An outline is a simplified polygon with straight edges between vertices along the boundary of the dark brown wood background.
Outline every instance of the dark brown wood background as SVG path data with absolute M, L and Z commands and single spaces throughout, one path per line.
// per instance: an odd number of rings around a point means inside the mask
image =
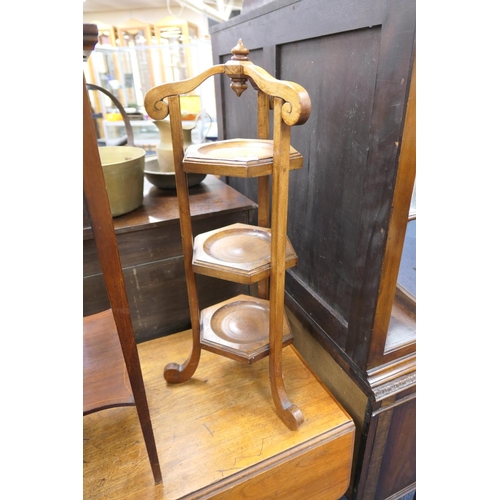
M 303 168 L 290 174 L 288 234 L 299 258 L 298 265 L 287 272 L 287 304 L 314 333 L 323 346 L 334 356 L 345 358 L 355 369 L 366 369 L 394 187 L 415 47 L 415 2 L 411 0 L 278 0 L 211 28 L 214 63 L 226 62 L 239 37 L 250 50 L 250 60 L 278 78 L 294 81 L 305 87 L 311 96 L 312 110 L 308 123 L 292 128 L 292 144 L 304 157 Z M 251 87 L 239 98 L 230 90 L 228 78 L 217 79 L 219 139 L 256 136 L 256 93 Z M 226 179 L 232 186 L 256 202 L 256 183 L 254 179 Z

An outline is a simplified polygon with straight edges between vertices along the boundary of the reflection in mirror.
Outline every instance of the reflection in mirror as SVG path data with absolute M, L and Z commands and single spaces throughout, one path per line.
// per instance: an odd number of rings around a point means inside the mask
M 401 347 L 416 340 L 416 183 L 415 181 L 410 207 L 403 249 L 401 259 L 397 283 L 389 327 L 385 348 L 385 353 Z

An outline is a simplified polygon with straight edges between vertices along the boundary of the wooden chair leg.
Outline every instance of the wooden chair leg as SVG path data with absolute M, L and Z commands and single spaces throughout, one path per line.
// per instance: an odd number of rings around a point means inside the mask
M 137 393 L 132 386 L 138 415 L 148 455 L 155 483 L 158 484 L 162 483 L 162 477 L 157 450 L 155 442 L 148 404 L 143 386 Z

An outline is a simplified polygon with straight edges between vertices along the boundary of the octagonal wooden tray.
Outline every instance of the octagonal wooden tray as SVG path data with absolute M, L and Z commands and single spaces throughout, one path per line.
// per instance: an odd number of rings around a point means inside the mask
M 246 284 L 251 284 L 269 276 L 271 247 L 271 229 L 241 223 L 238 223 L 198 235 L 194 241 L 192 266 L 196 273 Z M 289 240 L 287 239 L 285 269 L 297 265 L 298 258 Z
M 203 348 L 212 352 L 249 364 L 261 359 L 269 354 L 269 301 L 267 300 L 242 294 L 221 303 L 202 310 L 200 318 L 201 328 L 201 343 Z M 291 343 L 293 338 L 288 321 L 285 314 L 283 326 L 283 345 L 285 346 Z
M 201 173 L 239 177 L 255 177 L 272 174 L 273 160 L 273 141 L 256 139 L 233 139 L 192 145 L 187 148 L 183 162 L 184 171 L 190 173 Z M 302 157 L 299 152 L 290 146 L 290 170 L 302 168 Z

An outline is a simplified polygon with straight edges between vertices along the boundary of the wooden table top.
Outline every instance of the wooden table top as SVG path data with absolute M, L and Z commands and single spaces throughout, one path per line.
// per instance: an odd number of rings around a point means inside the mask
M 183 362 L 191 349 L 191 330 L 139 344 L 138 348 L 164 484 L 155 487 L 135 407 L 114 408 L 84 416 L 84 495 L 87 500 L 118 498 L 122 500 L 162 500 L 193 499 L 231 500 L 237 498 L 260 500 L 271 498 L 333 500 L 343 495 L 349 483 L 354 445 L 354 422 L 310 370 L 292 345 L 283 349 L 283 368 L 284 378 L 291 401 L 302 410 L 305 420 L 299 430 L 291 432 L 277 416 L 270 390 L 267 357 L 250 366 L 203 350 L 199 366 L 192 379 L 182 384 L 167 384 L 163 377 L 163 367 L 170 362 Z
M 131 232 L 174 223 L 179 220 L 179 215 L 176 194 L 175 190 L 166 190 L 157 188 L 144 178 L 144 196 L 143 205 L 136 210 L 113 219 L 116 234 Z M 209 175 L 198 185 L 190 188 L 190 203 L 192 218 L 202 218 L 218 213 L 227 213 L 238 212 L 242 210 L 254 210 L 258 205 L 213 175 Z M 84 214 L 83 235 L 84 240 L 92 238 L 92 231 L 88 220 Z

